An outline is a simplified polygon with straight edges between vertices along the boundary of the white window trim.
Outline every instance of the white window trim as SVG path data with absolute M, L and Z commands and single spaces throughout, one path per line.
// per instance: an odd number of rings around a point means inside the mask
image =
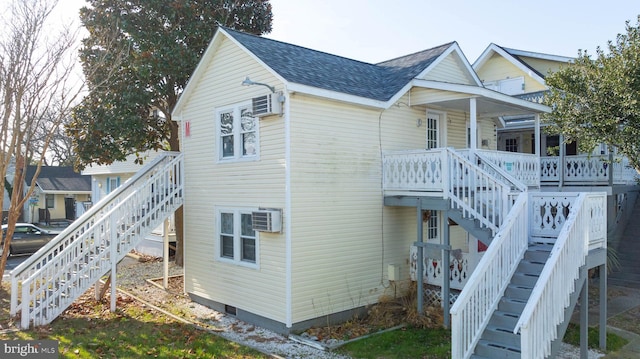
M 260 158 L 260 126 L 259 119 L 255 117 L 256 125 L 255 131 L 256 135 L 256 143 L 255 154 L 243 156 L 242 153 L 242 143 L 241 141 L 242 135 L 240 123 L 240 109 L 246 107 L 250 108 L 252 104 L 251 100 L 242 102 L 227 106 L 217 108 L 215 111 L 216 140 L 217 161 L 219 163 L 228 163 L 252 161 L 258 161 Z M 234 137 L 234 157 L 223 157 L 223 145 L 220 121 L 220 113 L 231 111 L 234 113 L 233 135 Z
M 260 247 L 259 232 L 255 230 L 255 263 L 241 260 L 241 214 L 249 214 L 253 211 L 257 210 L 257 208 L 238 207 L 215 207 L 215 259 L 220 262 L 241 266 L 254 269 L 259 269 L 260 265 Z M 221 219 L 221 213 L 233 213 L 234 219 L 234 257 L 233 259 L 222 256 L 222 244 L 220 239 Z

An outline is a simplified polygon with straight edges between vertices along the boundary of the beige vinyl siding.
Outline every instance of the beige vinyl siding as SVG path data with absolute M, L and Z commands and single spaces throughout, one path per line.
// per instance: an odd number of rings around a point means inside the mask
M 409 150 L 412 149 L 424 149 L 426 146 L 426 128 L 425 124 L 426 114 L 426 108 L 423 106 L 409 106 L 411 99 L 408 94 L 402 97 L 393 105 L 389 108 L 379 113 L 368 128 L 371 131 L 376 130 L 380 125 L 382 146 L 383 151 Z M 417 127 L 418 118 L 423 121 L 421 127 Z
M 291 97 L 291 147 L 292 247 L 293 319 L 294 323 L 365 305 L 376 301 L 381 284 L 380 266 L 382 253 L 381 238 L 382 198 L 380 178 L 380 156 L 378 130 L 378 111 L 296 94 Z
M 281 90 L 283 86 L 253 59 L 225 37 L 200 81 L 181 114 L 182 120 L 190 122 L 190 136 L 185 138 L 182 145 L 188 154 L 185 158 L 185 291 L 217 302 L 234 306 L 240 310 L 249 311 L 280 322 L 286 322 L 285 293 L 285 234 L 259 233 L 259 268 L 255 269 L 216 260 L 216 209 L 221 207 L 230 208 L 284 208 L 284 120 L 278 116 L 269 116 L 259 120 L 259 160 L 228 163 L 218 163 L 215 109 L 249 100 L 253 97 L 267 94 L 268 90 L 261 86 L 241 86 L 242 80 L 248 75 L 255 81 L 268 83 Z
M 556 72 L 563 67 L 568 65 L 566 63 L 556 61 L 552 61 L 538 58 L 525 57 L 521 56 L 520 58 L 530 66 L 545 76 L 553 72 Z
M 463 64 L 457 52 L 452 52 L 446 57 L 434 68 L 425 75 L 424 80 L 431 80 L 453 83 L 473 85 L 476 83 L 469 74 L 468 69 Z
M 467 129 L 468 113 L 458 112 L 447 112 L 447 146 L 452 147 L 458 149 L 467 148 L 467 135 L 466 137 Z
M 421 88 L 413 88 L 410 93 L 412 94 L 410 99 L 412 104 L 424 104 L 435 103 L 445 101 L 449 101 L 461 99 L 468 99 L 469 95 L 467 94 L 449 91 L 431 89 Z
M 529 75 L 529 73 L 525 72 L 503 57 L 494 53 L 488 61 L 479 69 L 477 69 L 477 73 L 480 79 L 484 82 L 489 82 L 502 80 L 510 78 L 523 77 L 525 85 L 524 92 L 526 93 L 546 90 L 545 85 L 540 83 L 540 82 Z
M 497 150 L 497 143 L 496 126 L 494 120 L 490 119 L 478 119 L 479 136 L 478 143 L 478 148 L 488 150 Z M 487 145 L 485 146 L 481 145 L 483 140 L 487 140 Z

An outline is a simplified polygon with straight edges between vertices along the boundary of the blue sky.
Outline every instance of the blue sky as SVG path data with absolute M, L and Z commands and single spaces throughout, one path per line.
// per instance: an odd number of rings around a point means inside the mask
M 474 61 L 490 43 L 523 50 L 566 56 L 575 56 L 579 49 L 585 49 L 594 54 L 597 46 L 605 47 L 608 40 L 614 40 L 617 34 L 625 32 L 625 21 L 629 19 L 634 26 L 640 10 L 640 1 L 634 0 L 450 0 L 271 0 L 274 15 L 273 30 L 267 37 L 282 41 L 363 61 L 375 63 L 419 51 L 453 41 L 457 41 L 470 62 Z M 67 15 L 77 13 L 77 9 L 84 4 L 84 0 L 59 0 Z

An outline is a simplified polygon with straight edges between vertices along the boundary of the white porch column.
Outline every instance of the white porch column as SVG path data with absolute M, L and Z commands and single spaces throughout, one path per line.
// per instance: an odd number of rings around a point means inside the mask
M 477 150 L 477 113 L 476 98 L 471 97 L 470 100 L 470 135 L 469 133 L 470 141 L 470 150 Z
M 535 154 L 536 154 L 538 158 L 538 163 L 541 156 L 541 141 L 540 120 L 540 116 L 539 114 L 535 114 Z

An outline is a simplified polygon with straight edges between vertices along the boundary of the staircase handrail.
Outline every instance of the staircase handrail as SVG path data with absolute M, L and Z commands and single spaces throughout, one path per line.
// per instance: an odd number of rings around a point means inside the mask
M 521 181 L 517 179 L 506 171 L 493 161 L 482 154 L 482 152 L 474 152 L 475 156 L 481 161 L 482 168 L 486 171 L 490 173 L 499 178 L 510 185 L 512 189 L 518 192 L 526 192 L 528 189 L 526 185 Z
M 83 237 L 83 233 L 90 233 L 106 214 L 114 210 L 125 199 L 136 193 L 136 189 L 142 184 L 150 181 L 152 177 L 148 177 L 149 172 L 154 171 L 161 173 L 174 170 L 179 171 L 173 166 L 178 166 L 181 156 L 180 152 L 164 152 L 144 167 L 122 185 L 96 204 L 64 230 L 51 241 L 11 272 L 11 316 L 16 315 L 18 306 L 18 283 L 32 277 L 36 273 L 47 266 L 48 262 L 52 260 L 55 256 L 64 253 L 66 248 L 72 247 L 74 242 Z M 173 178 L 167 178 L 173 183 L 165 183 L 169 185 L 181 184 L 181 173 L 175 173 Z M 166 161 L 165 166 L 159 166 Z M 131 192 L 127 196 L 127 191 Z
M 160 154 L 120 186 L 111 192 L 101 200 L 96 203 L 80 217 L 74 221 L 59 234 L 18 266 L 12 270 L 11 274 L 12 278 L 22 273 L 26 267 L 30 267 L 36 262 L 41 260 L 45 254 L 48 254 L 51 249 L 59 245 L 60 239 L 67 237 L 85 224 L 87 220 L 92 219 L 96 214 L 112 205 L 114 201 L 119 201 L 119 195 L 133 186 L 150 171 L 154 169 L 157 164 L 165 160 L 171 156 L 173 157 L 178 156 L 181 152 L 169 152 L 167 151 Z
M 482 227 L 489 228 L 494 236 L 498 231 L 500 226 L 511 207 L 509 197 L 511 192 L 508 184 L 496 178 L 491 174 L 472 162 L 466 157 L 450 148 L 446 148 L 448 171 L 448 184 L 444 191 L 451 201 L 452 208 L 462 210 L 464 217 L 471 217 L 477 219 Z M 491 197 L 483 203 L 480 196 L 477 192 L 474 201 L 468 202 L 469 196 L 464 196 L 472 189 L 482 188 L 484 193 Z
M 509 282 L 528 246 L 528 234 L 529 228 L 527 212 L 528 208 L 528 194 L 524 192 L 519 194 L 514 204 L 495 237 L 470 277 L 465 287 L 453 305 L 450 311 L 452 318 L 452 358 L 469 358 L 482 333 L 505 291 Z
M 568 306 L 571 293 L 575 290 L 574 284 L 579 275 L 580 268 L 585 264 L 591 239 L 606 247 L 606 240 L 602 241 L 603 231 L 596 222 L 596 228 L 592 228 L 593 216 L 600 216 L 606 212 L 606 194 L 596 193 L 581 193 L 572 204 L 569 215 L 558 236 L 554 246 L 528 301 L 515 327 L 513 332 L 521 334 L 521 348 L 522 358 L 544 358 L 551 354 L 551 342 L 557 338 L 557 327 L 564 319 L 564 309 Z M 599 238 L 589 238 L 595 235 Z

